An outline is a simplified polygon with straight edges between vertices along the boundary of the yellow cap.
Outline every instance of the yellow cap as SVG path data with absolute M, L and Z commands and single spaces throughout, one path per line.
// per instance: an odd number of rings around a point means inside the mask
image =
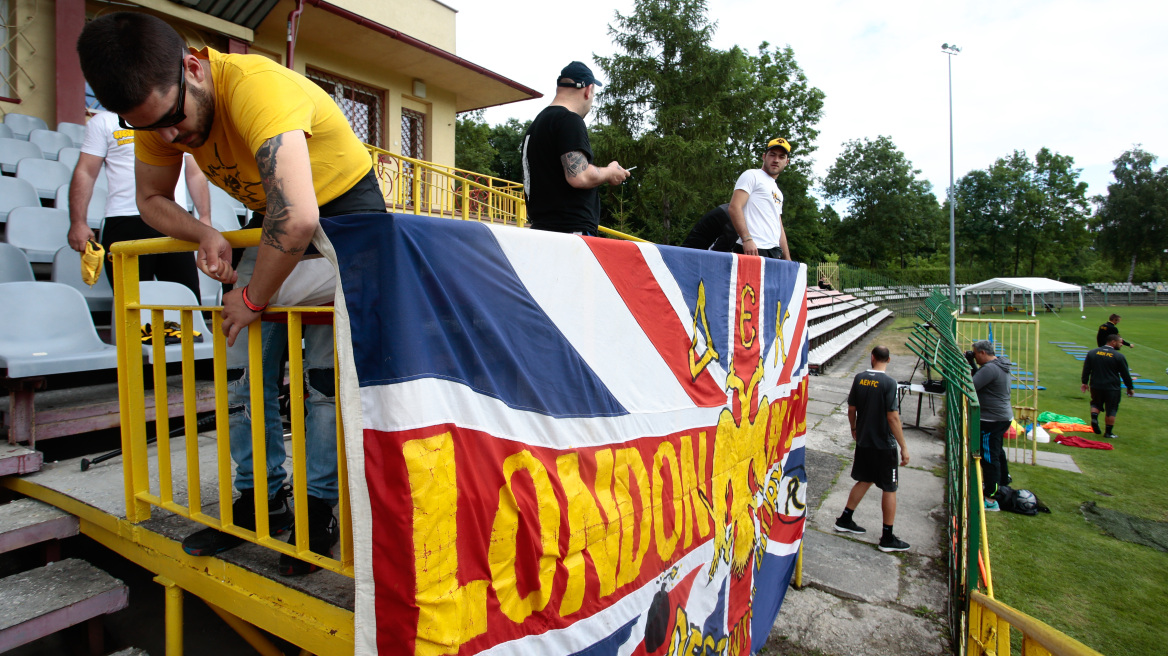
M 788 153 L 790 153 L 792 149 L 790 144 L 783 138 L 779 137 L 771 140 L 767 143 L 766 151 L 768 151 L 773 148 L 778 147 L 783 148 Z

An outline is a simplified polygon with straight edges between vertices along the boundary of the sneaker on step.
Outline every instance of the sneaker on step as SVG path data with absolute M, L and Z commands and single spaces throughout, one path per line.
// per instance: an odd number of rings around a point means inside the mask
M 896 552 L 907 551 L 910 547 L 910 545 L 894 535 L 882 537 L 877 547 L 883 552 Z
M 208 527 L 191 534 L 184 539 L 182 545 L 185 552 L 194 556 L 212 556 L 226 551 L 242 544 L 245 539 Z M 295 518 L 288 502 L 291 491 L 290 485 L 283 485 L 269 502 L 269 533 L 274 536 L 281 534 L 291 528 Z M 249 530 L 255 531 L 255 498 L 253 489 L 241 490 L 240 497 L 232 503 L 233 521 L 236 526 Z
M 315 497 L 307 496 L 309 551 L 324 556 L 331 556 L 333 547 L 338 543 L 340 537 L 339 524 L 333 513 L 333 504 Z M 285 554 L 281 554 L 278 565 L 278 573 L 283 576 L 296 576 L 308 574 L 320 569 L 319 565 L 307 562 Z M 294 546 L 296 541 L 296 531 L 294 526 L 289 537 L 288 543 Z
M 838 532 L 847 532 L 859 534 L 863 534 L 866 533 L 866 529 L 855 523 L 853 519 L 843 520 L 837 519 L 835 523 L 835 530 Z
M 1000 505 L 996 499 L 985 499 L 984 506 L 986 512 L 1000 512 Z

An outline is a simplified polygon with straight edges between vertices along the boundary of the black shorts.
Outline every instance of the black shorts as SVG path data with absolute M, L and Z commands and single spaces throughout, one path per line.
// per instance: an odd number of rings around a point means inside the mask
M 1120 389 L 1112 390 L 1091 387 L 1090 390 L 1090 404 L 1091 408 L 1105 411 L 1105 416 L 1112 417 L 1117 415 L 1119 405 L 1122 397 L 1122 393 Z
M 872 483 L 885 492 L 896 492 L 898 488 L 898 473 L 899 457 L 897 449 L 881 449 L 866 447 L 856 447 L 851 475 L 853 479 L 859 482 Z

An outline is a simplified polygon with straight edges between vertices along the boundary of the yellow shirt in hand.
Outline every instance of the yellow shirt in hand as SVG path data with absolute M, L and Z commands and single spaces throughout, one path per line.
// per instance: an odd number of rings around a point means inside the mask
M 135 156 L 145 163 L 160 166 L 178 166 L 184 151 L 192 153 L 200 168 L 212 183 L 222 188 L 249 208 L 262 213 L 266 211 L 266 197 L 254 156 L 264 142 L 276 135 L 295 130 L 305 132 L 311 163 L 312 179 L 318 206 L 330 202 L 351 188 L 371 170 L 373 161 L 369 152 L 356 136 L 334 100 L 309 79 L 260 55 L 224 54 L 207 47 L 199 52 L 192 48 L 191 52 L 201 59 L 208 60 L 214 89 L 214 118 L 208 139 L 200 148 L 192 149 L 165 141 L 157 132 L 143 131 L 136 133 Z M 188 89 L 187 108 L 197 99 Z

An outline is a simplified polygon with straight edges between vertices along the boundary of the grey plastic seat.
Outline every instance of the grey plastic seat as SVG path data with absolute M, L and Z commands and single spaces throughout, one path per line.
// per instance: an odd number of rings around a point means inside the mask
M 214 202 L 217 195 L 231 207 L 238 217 L 237 221 L 241 226 L 246 224 L 246 218 L 249 211 L 245 205 L 237 199 L 233 197 L 221 188 L 213 184 L 209 184 L 213 207 L 214 214 Z
M 85 299 L 91 312 L 100 312 L 113 311 L 113 292 L 108 278 L 110 265 L 106 263 L 98 281 L 92 286 L 86 285 L 81 276 L 81 255 L 70 247 L 66 246 L 59 249 L 53 259 L 51 275 L 51 280 L 58 283 L 65 284 L 79 291 Z
M 34 116 L 16 113 L 9 113 L 4 116 L 4 124 L 8 126 L 14 134 L 15 138 L 27 141 L 31 132 L 37 129 L 42 129 L 47 130 L 48 126 L 42 119 Z
M 95 186 L 92 192 L 87 211 L 87 225 L 95 231 L 101 228 L 104 219 L 107 194 L 105 189 Z M 70 184 L 66 183 L 57 189 L 54 207 L 69 212 L 69 196 Z
M 200 286 L 200 303 L 204 306 L 217 306 L 221 305 L 222 293 L 222 283 L 206 275 L 200 270 L 198 274 Z
M 21 249 L 26 253 L 30 262 L 52 262 L 57 251 L 63 246 L 67 246 L 67 236 L 70 226 L 70 221 L 67 213 L 59 209 L 39 207 L 20 207 L 12 210 L 9 214 L 5 238 L 8 243 Z
M 59 122 L 57 126 L 57 131 L 69 137 L 75 146 L 79 148 L 83 143 L 86 126 L 81 124 L 69 122 Z
M 66 135 L 56 131 L 38 129 L 31 132 L 29 136 L 29 141 L 39 146 L 45 158 L 49 160 L 57 160 L 59 151 L 63 148 L 68 147 L 75 147 L 71 138 Z
M 68 167 L 70 171 L 73 171 L 76 167 L 81 152 L 79 147 L 65 147 L 60 150 L 58 154 L 58 161 Z
M 15 173 L 18 162 L 26 158 L 43 159 L 43 153 L 38 145 L 15 138 L 0 138 L 0 171 L 11 174 Z
M 165 281 L 141 281 L 140 286 L 140 303 L 146 305 L 177 305 L 198 306 L 199 303 L 190 289 L 180 283 Z M 194 356 L 196 360 L 213 358 L 213 340 L 200 311 L 193 311 L 192 316 L 192 329 L 201 335 L 203 341 L 193 344 Z M 168 363 L 182 361 L 181 344 L 177 343 L 165 346 L 166 359 Z M 164 321 L 172 321 L 181 324 L 180 311 L 167 309 L 164 313 Z M 153 364 L 154 360 L 152 344 L 142 343 L 144 361 Z M 152 322 L 150 310 L 141 310 L 141 322 L 143 326 Z
M 26 180 L 5 176 L 0 179 L 0 222 L 6 221 L 11 210 L 17 207 L 40 207 L 40 200 L 35 188 Z
M 59 162 L 43 159 L 27 158 L 18 162 L 16 169 L 16 177 L 20 179 L 26 179 L 35 187 L 40 198 L 55 199 L 59 187 L 70 182 L 72 173 L 67 167 Z
M 15 138 L 12 129 L 6 125 L 0 123 L 0 138 Z
M 35 277 L 30 264 L 24 252 L 18 248 L 6 243 L 0 243 L 0 283 L 34 281 Z
M 7 378 L 22 378 L 54 374 L 117 368 L 117 349 L 99 339 L 85 300 L 76 289 L 55 282 L 11 282 L 0 284 L 0 306 L 9 310 L 0 314 L 0 367 L 7 368 Z
M 231 202 L 231 198 L 227 193 L 212 185 L 210 197 L 211 203 L 211 222 L 213 227 L 221 232 L 239 230 L 241 226 L 239 216 Z

